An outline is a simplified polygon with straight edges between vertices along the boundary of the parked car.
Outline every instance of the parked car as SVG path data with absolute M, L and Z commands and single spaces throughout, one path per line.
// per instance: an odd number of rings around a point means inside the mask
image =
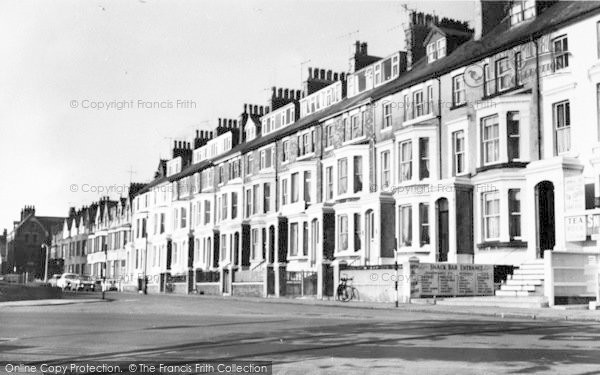
M 82 276 L 78 278 L 76 285 L 76 290 L 93 291 L 97 290 L 96 289 L 96 280 L 93 279 L 89 276 Z
M 63 273 L 57 281 L 57 287 L 58 287 L 64 290 L 66 289 L 71 290 L 77 290 L 77 286 L 79 278 L 80 277 L 76 274 L 72 273 Z
M 53 287 L 57 287 L 58 286 L 57 283 L 61 276 L 60 274 L 53 274 L 48 280 L 48 282 L 49 286 Z

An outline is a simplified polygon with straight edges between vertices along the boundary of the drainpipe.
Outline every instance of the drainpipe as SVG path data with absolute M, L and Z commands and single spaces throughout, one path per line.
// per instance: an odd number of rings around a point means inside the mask
M 540 75 L 539 52 L 539 48 L 538 39 L 534 39 L 532 34 L 531 39 L 535 46 L 536 60 L 536 100 L 537 122 L 537 130 L 538 152 L 538 160 L 542 160 L 542 137 L 541 110 L 540 97 L 541 99 L 540 88 Z
M 442 116 L 441 85 L 441 80 L 439 76 L 435 78 L 438 82 L 438 116 L 439 120 L 438 129 L 438 165 L 439 179 L 442 179 L 442 166 L 441 162 L 442 156 Z

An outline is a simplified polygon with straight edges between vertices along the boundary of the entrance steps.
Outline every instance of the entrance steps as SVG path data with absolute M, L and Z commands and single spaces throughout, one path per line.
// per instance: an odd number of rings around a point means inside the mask
M 468 306 L 491 307 L 520 308 L 537 308 L 548 307 L 548 302 L 546 298 L 542 296 L 490 296 L 486 297 L 461 297 L 442 299 L 437 299 L 435 304 L 450 306 Z
M 544 266 L 543 259 L 522 264 L 518 269 L 515 269 L 513 275 L 509 275 L 506 281 L 501 286 L 500 290 L 497 290 L 495 294 L 499 297 L 521 297 L 544 296 Z

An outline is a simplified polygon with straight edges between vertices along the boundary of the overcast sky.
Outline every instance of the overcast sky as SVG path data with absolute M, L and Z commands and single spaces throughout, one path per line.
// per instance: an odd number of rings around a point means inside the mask
M 368 42 L 369 54 L 384 56 L 404 48 L 404 29 L 407 19 L 400 1 L 161 1 L 152 0 L 104 1 L 4 1 L 0 3 L 0 156 L 2 170 L 0 188 L 0 228 L 11 228 L 23 205 L 35 205 L 38 216 L 65 216 L 70 206 L 80 206 L 98 199 L 102 194 L 91 192 L 97 186 L 110 186 L 119 191 L 132 180 L 146 183 L 151 179 L 160 157 L 168 158 L 173 139 L 192 139 L 196 129 L 214 127 L 217 117 L 237 118 L 243 108 L 243 103 L 266 104 L 272 86 L 301 88 L 301 63 L 310 60 L 304 67 L 304 73 L 309 66 L 346 72 L 353 42 L 358 39 Z M 468 21 L 473 19 L 473 2 L 421 2 L 403 2 L 410 8 Z M 140 101 L 172 103 L 173 108 L 140 108 Z M 128 102 L 122 110 L 82 108 L 111 102 L 115 105 Z

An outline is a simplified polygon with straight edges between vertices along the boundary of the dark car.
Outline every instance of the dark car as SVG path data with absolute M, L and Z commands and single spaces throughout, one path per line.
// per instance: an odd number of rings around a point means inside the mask
M 81 276 L 78 283 L 77 284 L 77 290 L 91 291 L 95 291 L 96 289 L 96 281 L 89 276 Z

